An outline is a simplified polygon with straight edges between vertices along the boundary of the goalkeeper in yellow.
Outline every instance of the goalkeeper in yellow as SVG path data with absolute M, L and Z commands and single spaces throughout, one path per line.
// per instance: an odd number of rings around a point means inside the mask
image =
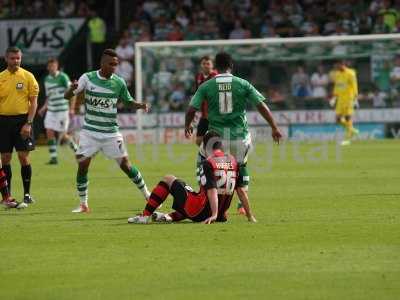
M 337 123 L 343 126 L 345 130 L 345 139 L 342 141 L 342 145 L 349 145 L 352 137 L 358 134 L 358 130 L 353 127 L 353 122 L 352 118 L 354 111 L 354 106 L 358 104 L 357 100 L 358 92 L 358 84 L 355 70 L 347 67 L 343 60 L 338 60 L 335 65 L 335 69 L 330 74 L 330 78 L 333 86 L 332 89 L 332 96 L 330 102 L 331 106 L 335 106 L 336 118 Z

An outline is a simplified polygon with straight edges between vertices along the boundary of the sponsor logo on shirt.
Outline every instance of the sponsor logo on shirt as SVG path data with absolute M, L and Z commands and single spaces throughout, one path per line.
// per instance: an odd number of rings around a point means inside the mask
M 22 90 L 24 85 L 23 83 L 17 83 L 16 86 L 17 91 L 18 90 Z
M 87 99 L 87 103 L 93 106 L 98 107 L 105 108 L 109 108 L 113 106 L 113 102 L 112 101 L 108 99 L 104 99 L 91 97 L 92 98 Z

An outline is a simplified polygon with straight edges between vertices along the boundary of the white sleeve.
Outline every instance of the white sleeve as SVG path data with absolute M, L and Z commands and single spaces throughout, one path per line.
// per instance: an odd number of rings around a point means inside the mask
M 84 74 L 79 78 L 78 83 L 78 88 L 73 91 L 74 95 L 76 95 L 81 92 L 84 91 L 86 87 L 89 80 L 86 74 Z

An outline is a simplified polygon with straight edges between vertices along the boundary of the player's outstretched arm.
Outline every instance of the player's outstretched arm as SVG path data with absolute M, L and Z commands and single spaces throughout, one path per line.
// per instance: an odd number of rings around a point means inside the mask
M 150 105 L 147 103 L 135 101 L 132 102 L 132 107 L 135 109 L 141 109 L 145 111 L 146 112 L 148 112 L 150 109 Z
M 248 195 L 246 189 L 243 187 L 238 187 L 237 186 L 236 191 L 245 211 L 249 222 L 257 222 L 257 221 L 252 213 L 250 206 L 249 201 Z
M 212 214 L 209 218 L 204 221 L 205 224 L 210 224 L 217 220 L 218 212 L 218 196 L 217 189 L 215 188 L 211 188 L 207 190 L 207 196 L 210 203 L 211 212 Z
M 277 143 L 279 143 L 282 138 L 282 134 L 279 129 L 276 123 L 270 110 L 267 105 L 263 102 L 261 102 L 257 105 L 257 109 L 262 116 L 268 123 L 270 126 L 272 130 L 272 136 L 273 140 Z
M 192 136 L 193 130 L 192 122 L 193 122 L 197 110 L 193 106 L 189 106 L 185 116 L 185 134 L 186 138 L 190 138 Z

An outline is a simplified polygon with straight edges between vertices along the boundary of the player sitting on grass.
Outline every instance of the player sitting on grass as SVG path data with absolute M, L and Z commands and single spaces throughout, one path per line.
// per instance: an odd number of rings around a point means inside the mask
M 158 222 L 177 222 L 188 218 L 194 222 L 203 222 L 207 224 L 214 222 L 225 222 L 227 219 L 227 213 L 235 190 L 242 186 L 243 182 L 240 179 L 237 161 L 232 155 L 226 154 L 223 152 L 222 140 L 219 134 L 214 132 L 208 132 L 203 139 L 204 151 L 206 154 L 206 159 L 201 163 L 200 178 L 201 186 L 199 192 L 194 192 L 192 188 L 183 181 L 177 178 L 173 175 L 166 175 L 153 190 L 142 214 L 128 219 L 128 223 L 146 224 L 152 220 Z M 166 199 L 170 193 L 173 197 L 173 212 L 166 214 L 155 211 Z M 248 198 L 244 198 L 243 204 L 246 209 L 248 221 L 256 222 L 249 205 Z
M 77 188 L 80 201 L 80 206 L 72 211 L 78 213 L 85 212 L 89 212 L 88 201 L 88 179 L 87 175 L 91 159 L 95 156 L 97 152 L 101 151 L 108 157 L 116 160 L 122 170 L 132 181 L 143 194 L 146 200 L 150 194 L 143 178 L 139 170 L 134 166 L 130 164 L 127 151 L 124 144 L 123 138 L 119 130 L 117 122 L 117 101 L 121 100 L 136 109 L 141 109 L 148 111 L 147 104 L 134 101 L 127 88 L 125 81 L 114 73 L 118 64 L 118 58 L 116 52 L 111 49 L 106 49 L 103 53 L 101 60 L 101 66 L 100 70 L 85 73 L 80 77 L 78 82 L 74 82 L 71 87 L 65 94 L 65 99 L 71 99 L 73 95 L 79 95 L 83 93 L 85 98 L 85 109 L 84 124 L 80 133 L 78 149 L 76 155 L 79 164 L 77 174 Z

